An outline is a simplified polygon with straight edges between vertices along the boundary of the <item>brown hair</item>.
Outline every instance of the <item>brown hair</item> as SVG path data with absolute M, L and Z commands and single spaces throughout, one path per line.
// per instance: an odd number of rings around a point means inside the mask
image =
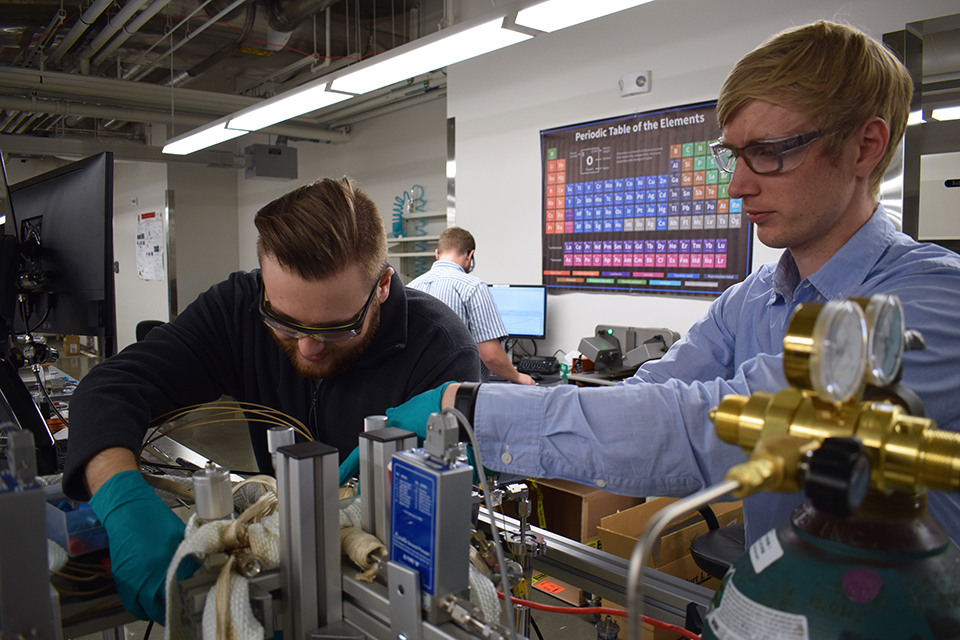
M 442 232 L 438 240 L 438 251 L 442 254 L 450 251 L 454 251 L 459 255 L 463 255 L 475 250 L 476 246 L 475 240 L 471 233 L 464 229 L 457 227 L 451 227 Z
M 386 239 L 382 217 L 373 201 L 355 185 L 354 180 L 344 177 L 340 179 L 323 178 L 294 190 L 261 208 L 256 215 L 254 222 L 260 234 L 257 245 L 258 256 L 271 255 L 285 268 L 308 280 L 324 279 L 338 274 L 353 264 L 360 264 L 372 282 L 379 277 L 387 261 Z
M 882 118 L 890 129 L 890 139 L 885 154 L 870 176 L 871 193 L 876 198 L 884 174 L 905 131 L 913 89 L 909 73 L 894 55 L 880 43 L 853 27 L 825 20 L 781 31 L 740 59 L 725 81 L 718 100 L 717 117 L 722 130 L 747 101 L 758 99 L 805 113 L 817 121 L 827 156 L 836 156 L 849 136 L 873 115 Z

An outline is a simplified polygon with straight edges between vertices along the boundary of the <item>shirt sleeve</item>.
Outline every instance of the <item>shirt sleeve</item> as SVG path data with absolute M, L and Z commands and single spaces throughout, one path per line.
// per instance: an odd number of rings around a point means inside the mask
M 682 496 L 722 480 L 728 468 L 747 459 L 740 448 L 719 440 L 708 413 L 726 395 L 779 390 L 785 386 L 781 357 L 764 353 L 744 363 L 731 380 L 716 379 L 705 382 L 684 382 L 676 379 L 657 384 L 639 382 L 612 387 L 580 387 L 565 385 L 547 388 L 527 388 L 514 385 L 482 385 L 474 414 L 483 465 L 491 469 L 534 477 L 559 478 L 590 484 L 615 493 L 640 496 L 653 495 Z
M 469 319 L 470 331 L 477 343 L 500 338 L 508 334 L 499 315 L 498 310 L 487 285 L 481 281 L 475 289 L 473 294 L 469 299 L 464 301 Z

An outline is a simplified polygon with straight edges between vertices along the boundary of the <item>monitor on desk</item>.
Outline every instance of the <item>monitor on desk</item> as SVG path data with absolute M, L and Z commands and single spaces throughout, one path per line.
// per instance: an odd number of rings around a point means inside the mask
M 508 338 L 520 338 L 541 339 L 545 338 L 546 313 L 546 288 L 541 285 L 489 285 L 490 292 L 497 306 L 499 314 L 508 333 Z
M 14 219 L 6 221 L 5 234 L 16 237 L 19 248 L 19 274 L 17 293 L 26 293 L 26 301 L 17 304 L 12 318 L 6 318 L 15 334 L 66 334 L 99 337 L 102 341 L 102 355 L 109 356 L 116 352 L 116 324 L 113 243 L 113 157 L 111 153 L 102 153 L 8 186 Z

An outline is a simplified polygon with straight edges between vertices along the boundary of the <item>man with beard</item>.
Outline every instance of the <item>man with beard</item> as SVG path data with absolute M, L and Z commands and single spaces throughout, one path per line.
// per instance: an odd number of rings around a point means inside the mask
M 109 535 L 113 576 L 126 609 L 139 617 L 164 620 L 162 589 L 167 566 L 183 534 L 183 525 L 138 474 L 137 454 L 150 421 L 175 409 L 211 401 L 227 395 L 241 402 L 263 404 L 300 420 L 317 440 L 339 448 L 341 461 L 356 447 L 365 416 L 378 414 L 446 381 L 479 379 L 480 361 L 476 345 L 463 323 L 446 305 L 429 295 L 406 289 L 387 261 L 384 223 L 374 203 L 347 178 L 321 180 L 297 189 L 262 208 L 257 214 L 259 271 L 238 272 L 201 295 L 172 322 L 152 330 L 143 342 L 135 343 L 93 369 L 81 382 L 71 402 L 71 434 L 62 487 L 68 496 L 89 500 Z M 250 420 L 249 433 L 260 470 L 273 473 L 265 435 L 270 425 Z

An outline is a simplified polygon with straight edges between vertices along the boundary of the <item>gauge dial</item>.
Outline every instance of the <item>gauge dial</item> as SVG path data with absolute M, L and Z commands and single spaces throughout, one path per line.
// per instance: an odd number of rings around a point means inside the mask
M 865 316 L 859 305 L 850 301 L 832 301 L 825 304 L 818 315 L 812 330 L 813 348 L 809 361 L 811 384 L 820 397 L 831 402 L 846 402 L 856 394 L 862 384 L 866 366 L 867 328 Z
M 867 376 L 870 383 L 877 386 L 887 386 L 895 380 L 900 368 L 904 346 L 904 322 L 902 305 L 896 296 L 882 294 L 873 296 L 866 306 L 865 313 L 868 330 L 867 365 Z

